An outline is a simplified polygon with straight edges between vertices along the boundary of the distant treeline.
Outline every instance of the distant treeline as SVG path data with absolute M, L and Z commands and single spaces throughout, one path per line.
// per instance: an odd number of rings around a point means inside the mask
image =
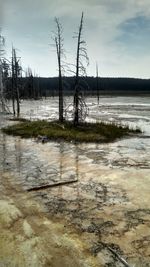
M 146 93 L 150 93 L 150 79 L 146 79 L 126 78 L 98 78 L 98 79 L 94 77 L 83 77 L 85 78 L 81 78 L 82 92 L 83 94 L 88 95 L 106 94 L 119 93 L 129 94 Z M 56 77 L 52 78 L 39 78 L 39 85 L 44 96 L 53 96 L 58 95 L 58 79 L 59 78 Z M 64 93 L 67 95 L 71 95 L 75 92 L 73 92 L 74 84 L 74 77 L 64 77 L 63 81 L 64 87 Z
M 101 95 L 106 94 L 110 95 L 112 94 L 121 95 L 119 94 L 126 95 L 149 94 L 150 94 L 150 79 L 125 78 L 109 78 L 111 77 L 105 78 L 85 77 L 80 80 L 83 95 L 97 95 L 97 94 Z M 47 78 L 37 77 L 32 77 L 32 79 L 27 77 L 28 78 L 20 78 L 20 98 L 36 98 L 52 96 L 58 96 L 58 77 Z M 74 77 L 64 77 L 63 80 L 64 95 L 73 95 L 74 81 Z M 11 81 L 10 84 L 11 87 Z

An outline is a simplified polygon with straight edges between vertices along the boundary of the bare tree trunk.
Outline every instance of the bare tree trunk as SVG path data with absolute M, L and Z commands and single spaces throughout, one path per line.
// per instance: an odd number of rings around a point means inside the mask
M 21 116 L 20 115 L 20 98 L 19 93 L 18 84 L 16 81 L 16 90 L 17 96 L 16 94 L 17 102 L 17 117 Z
M 3 85 L 2 72 L 2 66 L 0 61 L 0 98 L 2 110 L 3 113 L 5 111 L 4 96 L 4 89 Z
M 77 46 L 76 63 L 76 70 L 75 87 L 74 104 L 75 111 L 74 114 L 74 124 L 75 126 L 78 125 L 79 121 L 79 67 L 80 53 L 81 37 L 82 30 L 83 26 L 83 12 L 82 12 L 80 24 L 79 28 L 78 37 Z
M 20 113 L 20 99 L 19 94 L 18 79 L 18 70 L 19 72 L 18 68 L 18 64 L 16 56 L 16 53 L 14 49 L 14 53 L 15 67 L 15 80 L 16 90 L 16 94 L 17 108 L 17 117 L 19 117 Z
M 55 21 L 57 29 L 57 33 L 55 38 L 55 42 L 57 55 L 58 64 L 59 78 L 59 121 L 62 122 L 63 122 L 63 92 L 62 74 L 62 69 L 61 60 L 63 52 L 63 43 L 62 32 L 62 28 L 60 23 L 58 19 L 56 18 L 55 17 Z
M 11 62 L 12 66 L 11 65 L 12 69 L 12 81 L 11 79 L 12 83 L 12 101 L 13 115 L 15 116 L 16 115 L 15 104 L 15 75 L 14 62 L 14 58 L 13 47 L 12 49 L 12 64 Z
M 16 112 L 15 111 L 15 96 L 14 83 L 14 70 L 13 61 L 12 63 L 12 76 L 11 80 L 12 84 L 12 92 L 11 96 L 12 98 L 12 102 L 13 114 L 15 117 Z
M 17 112 L 17 117 L 19 117 L 20 113 L 20 101 L 19 92 L 18 77 L 20 69 L 19 68 L 19 60 L 17 60 L 16 53 L 15 49 L 13 47 L 12 50 L 12 101 L 13 109 L 14 117 Z M 15 101 L 16 99 L 17 109 L 18 110 L 15 110 Z
M 63 89 L 62 80 L 61 65 L 61 57 L 60 44 L 61 46 L 60 39 L 60 35 L 59 33 L 58 40 L 58 45 L 57 49 L 58 47 L 57 52 L 58 61 L 59 75 L 59 121 L 62 122 L 63 122 Z
M 87 108 L 84 99 L 83 94 L 83 90 L 85 87 L 86 82 L 85 84 L 84 82 L 84 86 L 82 86 L 82 82 L 80 78 L 80 76 L 85 76 L 86 74 L 86 69 L 82 61 L 83 60 L 85 60 L 87 65 L 89 64 L 89 59 L 87 53 L 86 47 L 86 42 L 82 39 L 83 23 L 83 11 L 82 13 L 79 28 L 77 36 L 75 36 L 77 39 L 77 44 L 76 63 L 76 68 L 75 75 L 76 73 L 74 91 L 75 91 L 74 96 L 74 126 L 76 126 L 79 124 L 79 120 L 82 121 L 85 119 L 87 112 Z
M 2 61 L 2 57 L 4 53 L 4 48 L 3 48 L 5 43 L 5 39 L 4 38 L 1 34 L 1 31 L 0 34 L 0 98 L 2 110 L 3 113 L 5 110 L 5 104 L 4 95 L 4 91 L 3 76 L 3 72 Z
M 99 104 L 99 81 L 98 78 L 99 80 L 98 75 L 98 64 L 96 64 L 96 82 L 97 94 L 98 106 Z

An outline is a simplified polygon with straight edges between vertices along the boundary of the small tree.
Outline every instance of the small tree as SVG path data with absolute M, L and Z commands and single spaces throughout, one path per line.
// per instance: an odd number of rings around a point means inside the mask
M 61 23 L 60 23 L 58 18 L 55 18 L 56 30 L 56 31 L 53 38 L 55 44 L 57 56 L 58 66 L 58 73 L 59 85 L 59 121 L 62 122 L 63 122 L 64 117 L 63 116 L 63 89 L 62 72 L 63 67 L 62 64 L 62 58 L 64 55 L 63 41 L 64 41 L 62 34 L 63 34 L 63 31 Z
M 32 69 L 28 67 L 27 71 L 26 72 L 27 87 L 28 92 L 28 96 L 31 100 L 33 97 L 33 99 L 37 98 L 35 96 L 35 90 L 34 81 L 34 77 L 32 71 Z
M 89 59 L 87 53 L 86 47 L 86 43 L 83 39 L 82 37 L 83 25 L 83 11 L 82 13 L 79 28 L 78 34 L 74 37 L 77 38 L 77 43 L 76 62 L 76 68 L 75 79 L 74 92 L 75 90 L 74 97 L 74 124 L 75 126 L 78 125 L 80 117 L 81 118 L 82 118 L 83 112 L 83 108 L 86 107 L 85 103 L 83 102 L 82 93 L 81 91 L 82 87 L 80 84 L 80 76 L 82 76 L 86 75 L 86 69 L 84 65 L 83 64 L 82 59 L 84 59 L 85 60 L 87 65 L 89 64 Z
M 98 70 L 98 65 L 96 62 L 96 86 L 97 92 L 97 96 L 98 106 L 99 104 L 99 83 Z

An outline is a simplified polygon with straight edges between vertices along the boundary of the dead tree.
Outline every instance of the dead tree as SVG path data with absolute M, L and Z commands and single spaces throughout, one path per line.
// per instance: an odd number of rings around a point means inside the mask
M 22 88 L 22 92 L 24 97 L 27 98 L 36 100 L 40 98 L 41 97 L 42 97 L 41 91 L 40 88 L 40 83 L 38 75 L 34 74 L 33 73 L 31 68 L 29 67 L 23 72 L 25 72 L 25 77 L 24 82 Z
M 62 122 L 63 122 L 64 119 L 63 114 L 64 110 L 63 109 L 63 89 L 62 72 L 63 68 L 62 63 L 62 58 L 64 55 L 63 40 L 64 40 L 62 35 L 63 33 L 63 31 L 61 23 L 60 23 L 58 18 L 55 18 L 56 27 L 56 31 L 53 38 L 55 44 L 57 56 L 58 65 L 58 69 L 59 89 L 59 121 Z
M 12 101 L 13 115 L 15 116 L 16 115 L 15 102 L 15 73 L 14 64 L 13 51 L 13 47 L 12 50 L 12 56 L 11 69 L 12 67 L 11 72 L 12 75 L 11 80 L 11 95 Z
M 89 62 L 89 59 L 87 53 L 86 46 L 85 48 L 86 43 L 83 39 L 82 37 L 83 25 L 83 11 L 82 13 L 79 28 L 78 34 L 74 37 L 77 38 L 77 43 L 76 62 L 76 69 L 75 74 L 74 97 L 74 124 L 76 127 L 79 123 L 79 120 L 82 115 L 83 111 L 82 106 L 85 106 L 85 104 L 83 104 L 82 97 L 82 95 L 80 83 L 80 76 L 82 76 L 86 75 L 86 69 L 83 64 L 83 61 L 81 60 L 85 59 L 88 66 Z
M 26 70 L 26 75 L 27 85 L 28 95 L 30 99 L 35 99 L 36 97 L 35 93 L 34 78 L 32 71 L 32 69 L 28 67 L 27 72 Z
M 21 68 L 19 63 L 20 59 L 16 56 L 16 51 L 13 47 L 12 50 L 12 64 L 11 62 L 12 68 L 12 97 L 13 113 L 15 117 L 16 113 L 18 118 L 20 114 L 20 104 L 19 87 L 19 82 L 18 80 L 21 73 Z M 15 100 L 16 102 L 16 108 L 15 105 Z
M 98 70 L 98 65 L 96 62 L 96 86 L 97 92 L 97 96 L 98 106 L 99 104 L 99 83 Z
M 0 104 L 2 112 L 9 113 L 10 113 L 9 106 L 8 108 L 7 101 L 7 87 L 9 72 L 10 67 L 10 63 L 6 58 L 4 55 L 5 55 L 5 48 L 4 50 L 5 45 L 5 41 L 4 37 L 0 34 Z
M 3 75 L 3 57 L 5 50 L 4 52 L 4 47 L 5 41 L 4 37 L 0 34 L 0 94 L 1 108 L 3 113 L 5 110 L 5 103 L 4 94 L 4 90 Z
M 4 57 L 2 64 L 2 77 L 3 81 L 4 93 L 4 104 L 5 112 L 10 113 L 11 113 L 9 108 L 8 105 L 7 100 L 9 97 L 9 92 L 10 94 L 9 90 L 10 72 L 10 62 L 5 58 Z

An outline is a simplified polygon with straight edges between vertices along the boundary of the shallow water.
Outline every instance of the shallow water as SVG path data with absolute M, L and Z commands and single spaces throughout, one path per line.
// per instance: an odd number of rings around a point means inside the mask
M 112 97 L 108 98 L 100 98 L 100 102 L 98 107 L 96 98 L 88 98 L 87 103 L 89 107 L 89 114 L 87 120 L 106 121 L 112 121 L 123 124 L 127 124 L 134 128 L 139 127 L 143 130 L 143 134 L 136 137 L 127 138 L 108 144 L 81 144 L 49 142 L 45 144 L 41 144 L 34 139 L 22 139 L 18 137 L 13 137 L 0 133 L 0 170 L 1 174 L 7 173 L 16 185 L 20 185 L 25 190 L 41 185 L 52 184 L 61 181 L 67 181 L 79 179 L 77 183 L 39 191 L 32 193 L 33 197 L 43 203 L 47 214 L 52 218 L 65 221 L 66 226 L 74 227 L 80 234 L 82 239 L 86 242 L 91 253 L 97 260 L 101 266 L 123 266 L 108 249 L 108 246 L 112 248 L 128 262 L 132 266 L 150 266 L 150 165 L 150 97 Z M 57 105 L 58 107 L 58 99 L 54 98 L 41 101 L 23 101 L 21 105 L 22 117 L 33 119 L 42 118 L 50 120 L 58 116 Z M 8 116 L 1 116 L 0 127 L 12 122 L 8 121 Z M 70 98 L 67 98 L 66 103 L 70 103 Z

